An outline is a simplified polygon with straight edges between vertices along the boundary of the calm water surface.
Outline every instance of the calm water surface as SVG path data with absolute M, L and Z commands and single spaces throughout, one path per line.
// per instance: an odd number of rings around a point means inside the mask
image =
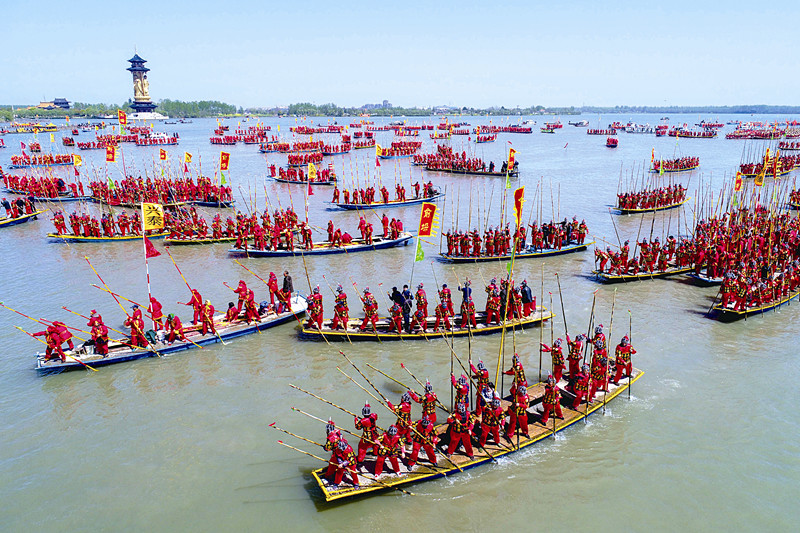
M 275 443 L 282 435 L 266 427 L 272 422 L 310 438 L 322 439 L 322 424 L 291 412 L 292 405 L 349 427 L 349 417 L 288 387 L 291 382 L 357 411 L 368 398 L 335 369 L 349 367 L 334 347 L 297 340 L 295 323 L 219 346 L 84 372 L 41 377 L 33 370 L 38 343 L 14 329 L 15 324 L 35 332 L 37 325 L 7 311 L 0 312 L 0 531 L 139 530 L 363 530 L 396 531 L 398 527 L 468 529 L 536 526 L 553 530 L 650 531 L 795 530 L 800 516 L 800 428 L 796 409 L 800 366 L 792 340 L 800 320 L 800 304 L 726 326 L 703 317 L 718 289 L 698 289 L 678 279 L 601 287 L 589 278 L 594 257 L 588 252 L 544 261 L 519 261 L 516 276 L 527 279 L 557 313 L 555 335 L 565 333 L 555 275 L 560 276 L 569 329 L 573 335 L 587 326 L 595 288 L 598 320 L 611 327 L 615 344 L 631 325 L 636 365 L 647 372 L 633 387 L 632 399 L 620 398 L 601 414 L 509 459 L 446 479 L 413 486 L 414 497 L 390 493 L 341 505 L 325 505 L 308 472 L 321 464 Z M 499 164 L 511 139 L 522 169 L 519 183 L 526 186 L 525 219 L 533 206 L 550 216 L 585 218 L 594 237 L 617 242 L 608 212 L 621 178 L 648 164 L 652 147 L 658 156 L 697 155 L 702 161 L 698 172 L 673 176 L 697 196 L 700 185 L 716 191 L 737 166 L 744 150 L 762 146 L 749 141 L 676 139 L 622 133 L 618 150 L 606 149 L 604 138 L 567 125 L 553 136 L 538 133 L 539 118 L 532 135 L 501 135 L 497 143 L 476 146 L 457 136 L 452 145 Z M 44 236 L 53 227 L 45 217 L 37 222 L 2 230 L 0 300 L 32 316 L 59 319 L 81 328 L 85 322 L 61 310 L 61 305 L 84 312 L 98 308 L 108 324 L 119 328 L 125 317 L 112 299 L 90 285 L 98 282 L 83 258 L 87 255 L 111 288 L 133 299 L 147 299 L 141 244 L 69 245 L 47 243 Z M 328 314 L 332 295 L 325 282 L 342 283 L 354 302 L 353 284 L 371 287 L 385 312 L 381 292 L 409 281 L 413 254 L 411 247 L 370 254 L 317 257 L 307 260 L 310 283 L 321 285 Z M 369 362 L 406 382 L 403 362 L 421 379 L 430 378 L 442 399 L 448 398 L 449 350 L 442 341 L 340 345 L 356 363 Z M 244 279 L 263 297 L 266 287 L 227 257 L 226 246 L 176 248 L 173 254 L 191 284 L 220 308 L 232 297 L 225 285 Z M 231 147 L 231 177 L 238 199 L 259 205 L 303 207 L 303 188 L 264 180 L 266 164 L 254 145 Z M 448 188 L 442 218 L 450 226 L 456 204 L 460 227 L 469 219 L 475 227 L 491 203 L 490 225 L 497 224 L 503 180 L 429 175 L 436 185 Z M 435 280 L 452 286 L 469 275 L 480 293 L 481 277 L 501 276 L 505 265 L 451 267 L 434 261 L 437 249 L 426 245 L 427 259 L 413 266 L 413 282 L 423 281 L 432 295 Z M 159 126 L 181 134 L 181 145 L 169 150 L 173 161 L 192 151 L 208 174 L 220 150 L 207 142 L 216 122 L 196 119 L 192 124 Z M 150 261 L 153 290 L 168 311 L 186 316 L 187 289 L 166 255 Z M 676 231 L 678 212 L 654 217 L 616 217 L 621 238 Z M 318 186 L 308 203 L 311 223 L 324 228 L 329 218 L 354 232 L 359 215 L 326 210 L 332 189 Z M 297 289 L 309 292 L 302 260 L 250 259 L 242 262 L 262 276 L 290 269 Z M 506 356 L 516 347 L 532 375 L 538 371 L 540 329 L 507 337 Z M 365 149 L 334 160 L 337 172 L 348 180 L 374 173 L 374 152 Z M 482 358 L 493 371 L 498 359 L 499 337 L 455 341 L 460 357 Z M 384 161 L 380 171 L 388 187 L 422 177 L 420 169 L 402 161 Z M 124 146 L 126 164 L 131 171 L 152 173 L 155 149 Z M 585 116 L 596 129 L 616 120 L 657 123 L 660 116 Z M 100 153 L 84 152 L 84 176 L 105 172 Z M 0 163 L 5 167 L 25 136 L 7 136 Z M 379 375 L 374 381 L 393 400 L 402 389 Z M 413 229 L 419 208 L 391 211 Z M 718 117 L 670 116 L 673 125 Z M 680 215 L 681 232 L 693 215 L 694 199 Z M 286 135 L 294 119 L 268 119 Z M 390 145 L 391 133 L 377 133 L 379 144 Z M 268 162 L 284 163 L 284 156 L 268 154 Z M 472 117 L 471 125 L 488 123 L 488 117 Z M 313 453 L 321 451 L 303 443 L 291 442 Z M 384 422 L 389 412 L 373 405 Z

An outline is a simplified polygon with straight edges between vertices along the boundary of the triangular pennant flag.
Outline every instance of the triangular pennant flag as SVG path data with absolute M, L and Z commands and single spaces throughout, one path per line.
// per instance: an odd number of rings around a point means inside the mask
M 150 240 L 146 237 L 144 237 L 144 242 L 146 250 L 146 257 L 147 259 L 160 256 L 161 254 L 154 246 Z

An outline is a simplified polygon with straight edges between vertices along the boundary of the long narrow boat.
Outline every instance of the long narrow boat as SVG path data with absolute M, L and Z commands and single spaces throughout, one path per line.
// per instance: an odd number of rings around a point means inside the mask
M 289 256 L 296 257 L 331 254 L 365 252 L 407 245 L 412 238 L 411 234 L 403 231 L 397 239 L 385 239 L 381 237 L 373 237 L 373 244 L 365 244 L 362 239 L 355 239 L 349 244 L 337 247 L 326 241 L 324 242 L 314 243 L 313 249 L 309 250 L 303 249 L 299 246 L 293 250 L 288 250 L 283 248 L 275 250 L 262 250 L 235 248 L 229 249 L 229 254 L 236 256 L 257 257 L 284 257 Z
M 142 240 L 142 235 L 130 234 L 125 236 L 117 235 L 110 237 L 103 236 L 99 237 L 68 234 L 47 233 L 49 242 L 70 243 L 108 242 L 120 242 Z M 149 240 L 165 238 L 170 232 L 162 232 L 153 234 L 146 235 Z
M 705 287 L 721 285 L 723 280 L 723 277 L 712 278 L 708 277 L 705 273 L 697 274 L 691 272 L 685 275 L 690 279 L 692 283 L 698 286 Z
M 588 246 L 594 245 L 594 241 L 582 244 L 575 243 L 564 246 L 559 249 L 539 249 L 529 246 L 515 255 L 515 259 L 538 258 L 554 256 L 577 252 L 586 250 Z M 443 261 L 455 263 L 469 263 L 495 261 L 511 261 L 512 255 L 508 254 L 497 256 L 479 256 L 475 257 L 467 256 L 450 255 L 446 253 L 441 253 L 440 256 Z
M 67 359 L 64 363 L 56 357 L 45 362 L 43 353 L 37 353 L 37 370 L 43 374 L 58 373 L 65 371 L 85 368 L 81 362 L 92 367 L 98 367 L 150 357 L 165 355 L 219 342 L 254 333 L 291 321 L 305 314 L 307 304 L 304 297 L 297 295 L 292 298 L 291 310 L 277 315 L 273 312 L 262 314 L 260 322 L 251 324 L 243 323 L 230 324 L 222 321 L 225 315 L 216 315 L 216 319 L 218 336 L 211 333 L 203 335 L 198 331 L 187 332 L 185 336 L 193 342 L 180 341 L 170 344 L 159 341 L 155 342 L 152 347 L 133 349 L 128 345 L 114 342 L 109 344 L 109 352 L 106 357 L 94 353 L 93 347 L 81 347 L 67 353 Z
M 699 168 L 699 162 L 698 164 L 681 168 L 674 168 L 670 169 L 666 167 L 663 172 L 666 173 L 676 173 L 687 172 L 692 171 Z M 650 168 L 649 171 L 651 173 L 661 173 L 660 169 Z
M 621 214 L 628 214 L 645 213 L 654 212 L 672 209 L 679 207 L 688 202 L 692 197 L 688 197 L 683 200 L 679 202 L 671 204 L 649 208 L 625 208 L 615 207 L 613 208 Z
M 230 237 L 225 236 L 225 237 L 216 238 L 210 237 L 200 238 L 196 237 L 186 238 L 165 238 L 164 244 L 168 246 L 201 245 L 235 242 L 238 238 L 236 236 Z
M 444 193 L 437 193 L 429 197 L 414 198 L 409 200 L 392 200 L 388 202 L 375 202 L 367 204 L 355 203 L 346 203 L 327 202 L 332 206 L 347 210 L 358 210 L 381 209 L 419 204 L 425 202 L 430 202 L 437 201 L 443 197 L 444 197 Z
M 510 440 L 501 435 L 501 443 L 487 443 L 484 449 L 475 446 L 472 460 L 460 451 L 451 455 L 452 464 L 443 457 L 445 444 L 449 441 L 448 435 L 448 426 L 444 424 L 437 425 L 435 431 L 440 438 L 436 448 L 438 464 L 434 465 L 422 459 L 410 469 L 404 463 L 400 464 L 401 472 L 397 475 L 387 471 L 377 478 L 380 483 L 373 481 L 374 459 L 368 458 L 357 469 L 361 483 L 358 487 L 347 483 L 335 486 L 324 477 L 326 468 L 315 469 L 311 473 L 327 501 L 332 501 L 363 496 L 379 491 L 386 491 L 394 487 L 431 480 L 490 463 L 498 459 L 515 453 L 545 439 L 552 437 L 600 410 L 602 412 L 605 405 L 619 396 L 644 375 L 644 371 L 634 368 L 631 377 L 622 378 L 617 385 L 609 384 L 608 392 L 596 394 L 594 401 L 588 404 L 582 403 L 577 410 L 571 409 L 571 393 L 562 390 L 562 404 L 563 420 L 551 418 L 546 427 L 540 423 L 545 384 L 540 383 L 527 387 L 528 394 L 532 399 L 528 409 L 528 437 L 521 435 L 518 441 L 515 437 Z M 500 404 L 505 411 L 511 403 L 504 398 Z M 559 385 L 563 387 L 564 380 Z
M 635 274 L 613 274 L 609 272 L 604 272 L 592 271 L 598 281 L 608 284 L 652 279 L 663 278 L 686 273 L 694 269 L 691 265 L 684 267 L 673 267 L 664 271 L 644 272 L 639 272 Z
M 734 310 L 735 303 L 731 302 L 725 307 L 722 306 L 721 302 L 713 306 L 713 316 L 718 320 L 722 322 L 730 322 L 751 316 L 764 313 L 786 304 L 800 296 L 800 290 L 797 290 L 783 297 L 779 300 L 770 302 L 761 306 L 748 307 L 744 310 Z
M 426 171 L 447 173 L 461 175 L 473 175 L 497 177 L 505 177 L 507 172 L 499 172 L 497 171 L 493 172 L 474 170 L 475 171 L 468 170 L 454 169 L 432 168 L 426 165 L 425 168 Z M 517 166 L 507 174 L 513 178 L 519 176 L 519 168 Z
M 484 335 L 501 333 L 503 329 L 502 323 L 487 325 L 485 312 L 476 312 L 477 328 L 467 328 L 455 327 L 461 324 L 461 314 L 451 317 L 452 330 L 444 329 L 434 330 L 435 318 L 431 316 L 427 317 L 426 331 L 416 330 L 411 333 L 398 333 L 394 330 L 390 331 L 390 322 L 388 318 L 379 319 L 376 323 L 376 330 L 371 330 L 371 323 L 363 332 L 359 328 L 363 319 L 349 319 L 346 331 L 341 329 L 331 330 L 331 320 L 324 321 L 322 330 L 303 326 L 299 333 L 300 337 L 308 340 L 349 341 L 417 340 L 439 338 L 443 335 L 447 337 L 456 337 Z M 519 319 L 507 320 L 506 325 L 507 331 L 531 326 L 554 317 L 553 313 L 543 307 L 539 307 L 530 316 Z
M 275 176 L 271 178 L 278 182 L 282 183 L 297 184 L 308 185 L 309 183 L 308 179 L 300 180 L 295 180 L 282 178 Z M 334 175 L 334 178 L 329 180 L 321 181 L 314 181 L 310 183 L 313 185 L 336 185 L 336 180 Z
M 16 218 L 10 218 L 8 217 L 0 218 L 0 228 L 9 227 L 28 222 L 32 219 L 36 219 L 38 215 L 44 213 L 47 209 L 43 210 L 38 210 L 32 213 L 22 215 Z
M 233 208 L 235 204 L 235 200 L 225 201 L 210 201 L 192 200 L 185 203 L 192 205 L 205 207 L 216 208 L 222 209 Z
M 34 201 L 39 202 L 62 202 L 85 201 L 90 200 L 90 196 L 73 196 L 70 192 L 65 194 L 62 194 L 56 197 L 42 196 L 34 196 Z M 3 191 L 11 194 L 28 197 L 30 193 L 23 191 L 9 188 L 5 188 Z

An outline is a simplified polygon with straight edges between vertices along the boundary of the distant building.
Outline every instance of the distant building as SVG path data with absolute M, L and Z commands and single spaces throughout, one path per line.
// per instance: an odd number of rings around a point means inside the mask
M 383 100 L 383 102 L 379 104 L 365 104 L 360 108 L 364 110 L 383 109 L 390 109 L 394 106 L 387 100 Z
M 63 109 L 70 109 L 70 103 L 66 99 L 62 98 L 56 98 L 52 101 L 43 101 L 29 109 L 33 109 L 34 108 L 46 110 Z

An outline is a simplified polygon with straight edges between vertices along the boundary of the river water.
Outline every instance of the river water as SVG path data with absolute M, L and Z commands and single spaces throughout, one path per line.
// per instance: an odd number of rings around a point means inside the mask
M 409 487 L 415 497 L 392 492 L 344 504 L 326 505 L 308 472 L 322 463 L 276 444 L 278 438 L 318 455 L 322 450 L 267 428 L 271 422 L 317 441 L 324 437 L 322 424 L 290 411 L 294 406 L 349 427 L 350 417 L 289 387 L 291 382 L 355 411 L 370 399 L 335 369 L 353 370 L 336 349 L 341 348 L 359 365 L 368 362 L 403 381 L 412 381 L 400 366 L 402 362 L 421 379 L 430 378 L 442 399 L 448 399 L 449 350 L 443 341 L 340 345 L 298 341 L 295 323 L 205 349 L 102 368 L 43 377 L 33 370 L 39 343 L 12 327 L 36 331 L 38 325 L 7 311 L 0 312 L 0 501 L 0 531 L 136 530 L 334 530 L 461 529 L 531 527 L 560 530 L 794 530 L 799 520 L 800 436 L 796 405 L 800 367 L 791 340 L 800 320 L 800 304 L 732 324 L 722 324 L 704 317 L 718 289 L 695 287 L 678 278 L 602 287 L 590 278 L 594 257 L 590 251 L 546 260 L 520 260 L 515 268 L 556 311 L 555 336 L 563 336 L 564 326 L 555 274 L 559 273 L 569 330 L 573 335 L 587 327 L 595 289 L 597 320 L 611 327 L 614 344 L 632 326 L 635 365 L 647 373 L 634 385 L 630 401 L 623 395 L 600 414 L 510 458 L 449 478 Z M 535 117 L 533 135 L 501 134 L 497 143 L 477 145 L 455 136 L 453 146 L 500 164 L 511 140 L 522 170 L 518 183 L 526 186 L 525 220 L 533 205 L 549 220 L 552 215 L 585 218 L 593 236 L 617 243 L 607 206 L 614 203 L 620 176 L 642 175 L 653 147 L 657 157 L 699 156 L 700 170 L 663 179 L 688 184 L 690 197 L 697 197 L 699 186 L 717 191 L 736 169 L 744 151 L 763 149 L 763 142 L 725 140 L 723 135 L 707 141 L 621 133 L 617 150 L 605 148 L 605 139 L 566 124 L 553 135 L 540 134 L 543 117 Z M 137 301 L 147 298 L 141 243 L 74 245 L 48 243 L 49 216 L 2 231 L 0 301 L 25 313 L 83 327 L 84 321 L 60 309 L 99 310 L 108 324 L 119 328 L 125 316 L 112 299 L 90 285 L 98 281 L 84 259 L 87 255 L 111 288 Z M 356 316 L 361 315 L 352 285 L 372 287 L 385 314 L 384 291 L 410 280 L 424 282 L 430 297 L 436 281 L 454 286 L 468 275 L 475 283 L 478 307 L 483 307 L 482 279 L 504 274 L 505 264 L 451 267 L 435 261 L 437 246 L 425 245 L 426 260 L 413 265 L 413 246 L 372 253 L 308 258 L 310 283 L 321 285 L 328 315 L 333 297 L 325 281 L 346 287 Z M 225 286 L 244 278 L 262 300 L 266 287 L 228 258 L 226 245 L 176 248 L 173 254 L 190 283 L 222 309 L 232 295 Z M 504 179 L 435 175 L 434 184 L 448 189 L 440 205 L 445 228 L 450 227 L 456 204 L 460 226 L 485 224 L 486 204 L 491 204 L 490 225 L 497 225 Z M 266 164 L 255 146 L 232 146 L 230 178 L 239 203 L 292 205 L 302 214 L 304 188 L 265 180 Z M 158 129 L 180 132 L 181 145 L 167 149 L 175 167 L 185 150 L 210 173 L 220 149 L 207 143 L 216 121 L 196 120 L 191 124 L 163 125 Z M 188 291 L 166 254 L 150 261 L 152 289 L 168 311 L 187 316 Z M 616 217 L 621 238 L 677 232 L 678 212 L 646 217 Z M 319 186 L 308 200 L 311 223 L 324 228 L 329 218 L 354 233 L 359 215 L 327 210 L 331 189 Z M 540 334 L 549 342 L 550 326 L 507 337 L 506 356 L 516 347 L 531 377 L 538 371 Z M 289 269 L 298 290 L 309 292 L 301 259 L 247 259 L 242 262 L 263 277 Z M 484 359 L 493 373 L 498 363 L 498 336 L 455 341 L 455 351 L 463 358 Z M 375 174 L 373 150 L 362 150 L 332 160 L 339 176 Z M 404 161 L 382 161 L 381 176 L 390 191 L 398 178 L 409 187 L 423 172 Z M 123 146 L 130 172 L 152 172 L 158 149 Z M 594 129 L 616 120 L 658 123 L 657 115 L 586 116 Z M 782 120 L 787 116 L 670 116 L 672 125 L 709 119 Z M 105 172 L 102 153 L 82 152 L 84 177 Z M 29 136 L 9 135 L 0 162 L 5 167 Z M 370 377 L 393 400 L 402 392 L 398 386 L 370 371 Z M 414 230 L 419 207 L 389 211 Z M 287 137 L 295 119 L 265 119 L 271 125 Z M 680 214 L 681 233 L 692 219 L 693 199 Z M 392 133 L 376 133 L 379 144 L 390 146 Z M 468 117 L 472 125 L 489 123 L 488 117 Z M 285 163 L 284 156 L 268 154 L 268 162 Z M 382 422 L 392 418 L 372 402 Z M 119 179 L 119 162 L 107 170 Z M 47 151 L 48 135 L 39 135 Z

